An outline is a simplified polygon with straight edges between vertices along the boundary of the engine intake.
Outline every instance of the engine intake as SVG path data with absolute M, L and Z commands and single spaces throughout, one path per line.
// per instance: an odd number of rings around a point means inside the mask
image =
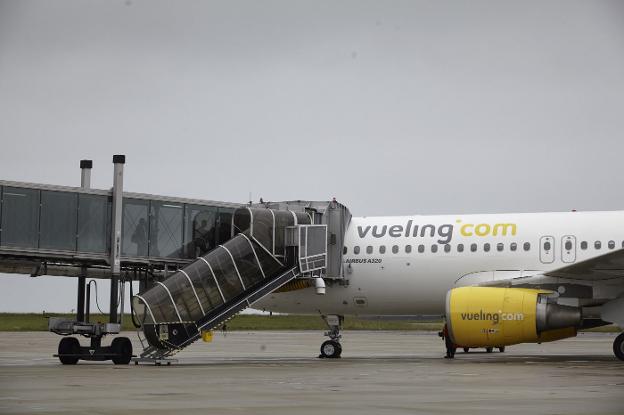
M 546 342 L 574 336 L 582 321 L 582 313 L 580 308 L 556 304 L 549 296 L 550 292 L 541 290 L 518 288 L 462 287 L 450 290 L 447 294 L 446 303 L 446 317 L 450 339 L 457 345 L 463 347 L 496 347 L 521 343 Z

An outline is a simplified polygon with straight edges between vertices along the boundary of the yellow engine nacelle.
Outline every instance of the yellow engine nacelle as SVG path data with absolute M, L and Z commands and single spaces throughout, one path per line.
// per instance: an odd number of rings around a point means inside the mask
M 450 338 L 453 343 L 461 347 L 496 347 L 522 343 L 551 341 L 575 336 L 577 327 L 582 323 L 581 308 L 555 304 L 547 291 L 519 288 L 463 287 L 449 290 L 446 300 L 446 319 Z

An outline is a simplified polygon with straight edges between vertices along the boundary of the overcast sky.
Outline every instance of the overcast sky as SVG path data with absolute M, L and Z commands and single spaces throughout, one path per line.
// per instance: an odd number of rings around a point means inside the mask
M 92 187 L 109 188 L 112 182 L 112 154 L 127 154 L 125 189 L 130 191 L 241 202 L 262 196 L 265 200 L 338 198 L 357 215 L 375 215 L 617 209 L 623 208 L 621 161 L 624 150 L 624 3 L 620 1 L 505 2 L 501 1 L 229 1 L 225 2 L 173 1 L 0 1 L 0 179 L 71 185 L 79 185 L 79 159 L 94 159 Z M 74 308 L 74 281 L 48 277 L 25 283 L 9 277 L 0 279 L 0 310 Z M 30 292 L 71 286 L 49 305 L 23 299 Z

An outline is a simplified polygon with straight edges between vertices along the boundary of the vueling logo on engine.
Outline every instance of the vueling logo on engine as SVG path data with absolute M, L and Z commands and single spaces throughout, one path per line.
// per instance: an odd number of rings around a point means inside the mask
M 461 320 L 467 321 L 490 321 L 494 324 L 497 324 L 501 321 L 524 321 L 524 313 L 503 313 L 500 309 L 498 312 L 492 313 L 481 310 L 477 313 L 460 313 Z
M 472 223 L 463 223 L 461 219 L 457 219 L 455 224 L 444 224 L 436 226 L 432 224 L 418 225 L 414 225 L 412 220 L 408 220 L 405 225 L 378 225 L 362 227 L 358 225 L 358 234 L 360 238 L 365 238 L 370 232 L 373 237 L 377 238 L 381 238 L 387 235 L 394 238 L 405 237 L 432 237 L 439 236 L 437 242 L 441 244 L 446 244 L 451 242 L 456 227 L 458 228 L 461 235 L 467 237 L 476 236 L 480 237 L 493 236 L 515 236 L 517 232 L 517 226 L 513 223 L 497 223 L 493 224 L 483 223 L 476 224 Z

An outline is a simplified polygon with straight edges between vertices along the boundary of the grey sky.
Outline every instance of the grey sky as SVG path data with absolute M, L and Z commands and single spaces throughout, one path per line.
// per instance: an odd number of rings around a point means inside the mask
M 266 200 L 339 198 L 357 215 L 425 214 L 622 208 L 620 163 L 624 147 L 624 5 L 620 1 L 484 2 L 245 1 L 227 2 L 152 1 L 0 1 L 0 179 L 78 185 L 78 159 L 93 158 L 93 187 L 111 187 L 113 153 L 127 154 L 126 190 L 229 201 L 246 201 L 249 192 Z M 18 287 L 0 293 L 0 304 L 9 304 L 6 293 Z M 63 304 L 74 307 L 73 292 Z

